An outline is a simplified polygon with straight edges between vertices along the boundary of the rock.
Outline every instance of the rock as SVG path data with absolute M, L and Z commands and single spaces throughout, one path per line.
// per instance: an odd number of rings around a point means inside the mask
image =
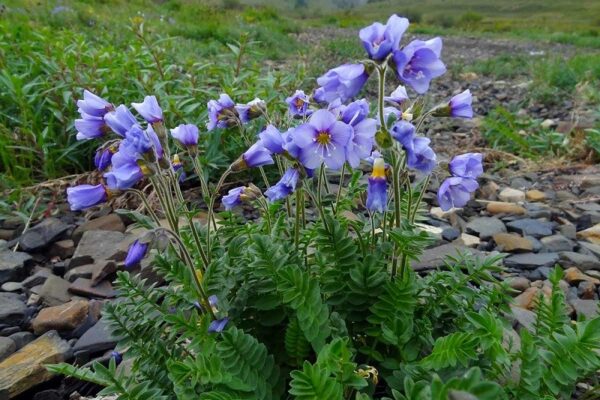
M 42 220 L 42 222 L 26 231 L 22 234 L 19 240 L 19 245 L 21 249 L 27 252 L 34 252 L 43 249 L 55 241 L 64 233 L 68 230 L 70 226 L 64 223 L 59 219 L 53 217 Z
M 439 227 L 424 224 L 418 223 L 414 224 L 422 231 L 426 231 L 429 235 L 437 240 L 441 240 L 442 238 L 442 233 L 443 229 Z M 115 264 L 115 270 L 112 272 L 116 271 L 116 266 Z
M 467 233 L 475 234 L 481 239 L 485 239 L 490 238 L 494 235 L 498 233 L 506 232 L 506 228 L 503 222 L 497 218 L 493 217 L 480 217 L 472 220 L 466 225 L 466 229 Z
M 62 391 L 54 389 L 48 389 L 35 393 L 33 400 L 64 400 L 64 394 Z M 91 400 L 110 400 L 113 398 L 103 397 L 98 397 Z M 87 397 L 82 397 L 76 396 L 79 400 L 83 400 L 90 399 Z
M 481 187 L 480 190 L 481 197 L 487 200 L 496 200 L 499 187 L 496 183 L 492 181 L 489 181 Z
M 51 330 L 56 330 L 60 332 L 66 332 L 74 330 L 83 323 L 88 313 L 88 301 L 84 300 L 74 300 L 59 306 L 50 307 L 42 309 L 32 322 L 32 326 L 35 334 L 39 335 Z
M 449 256 L 456 256 L 460 253 L 466 254 L 470 254 L 474 257 L 480 259 L 484 259 L 485 257 L 484 253 L 474 249 L 470 249 L 466 247 L 453 244 L 446 244 L 444 245 L 425 250 L 419 261 L 414 263 L 411 265 L 414 270 L 418 271 L 437 268 L 444 266 L 444 261 Z
M 534 202 L 538 202 L 546 200 L 546 195 L 544 192 L 534 189 L 533 189 L 526 192 L 526 199 L 529 201 Z
M 36 337 L 30 332 L 25 331 L 23 332 L 18 332 L 13 334 L 9 336 L 15 343 L 18 350 L 34 340 L 35 340 Z
M 513 203 L 520 202 L 524 201 L 526 197 L 524 192 L 520 190 L 514 189 L 509 187 L 504 189 L 498 194 L 498 197 L 501 201 L 506 202 L 511 202 Z
M 46 281 L 48 277 L 52 275 L 49 269 L 43 268 L 34 273 L 34 274 L 20 283 L 25 288 L 29 289 L 35 286 L 42 285 Z
M 576 239 L 576 227 L 574 224 L 568 223 L 569 224 L 564 224 L 559 226 L 559 232 L 563 235 L 569 239 Z
M 72 283 L 69 289 L 71 293 L 88 297 L 111 298 L 116 297 L 116 293 L 109 281 L 104 281 L 97 285 L 93 287 L 91 279 L 79 278 L 74 282 Z
M 74 254 L 75 247 L 74 245 L 74 241 L 70 239 L 61 240 L 54 243 L 50 248 L 49 255 L 53 257 L 58 257 L 63 260 L 70 257 Z
M 93 231 L 86 231 L 83 235 L 68 266 L 71 268 L 87 264 L 91 264 L 105 260 L 123 261 L 127 253 L 127 248 L 129 243 L 124 244 L 125 240 L 125 235 L 120 232 L 112 231 L 102 231 L 97 230 Z
M 26 268 L 31 262 L 32 258 L 29 254 L 21 252 L 15 252 L 8 250 L 0 252 L 0 284 L 10 281 L 19 281 L 25 277 L 26 273 Z
M 1 337 L 0 335 L 0 361 L 4 360 L 7 357 L 16 351 L 17 349 L 16 343 L 10 338 L 8 337 Z
M 464 233 L 459 236 L 460 237 L 453 242 L 456 246 L 457 245 L 468 247 L 475 248 L 481 243 L 481 240 L 476 236 L 471 235 Z
M 0 336 L 9 336 L 20 331 L 21 330 L 20 327 L 16 326 L 12 327 L 6 327 L 1 329 L 0 332 Z
M 600 269 L 600 261 L 597 257 L 590 255 L 582 254 L 574 252 L 568 251 L 559 252 L 560 262 L 563 267 L 569 267 L 573 266 L 578 268 L 583 271 L 594 269 Z
M 96 269 L 100 268 L 100 264 L 91 263 L 93 264 L 87 264 L 72 268 L 64 274 L 64 279 L 70 282 L 74 282 L 76 279 L 81 278 L 91 279 L 93 274 Z
M 49 275 L 38 293 L 42 302 L 49 306 L 56 306 L 67 302 L 71 300 L 71 296 L 68 290 L 70 286 L 69 282 L 61 278 L 54 275 Z
M 599 313 L 598 308 L 598 300 L 573 299 L 570 303 L 574 309 L 578 317 L 581 316 L 585 316 L 586 319 L 589 319 L 597 317 Z
M 600 244 L 596 244 L 583 241 L 581 241 L 577 243 L 579 244 L 579 245 L 595 255 L 595 256 L 600 257 Z
M 10 325 L 18 325 L 22 324 L 27 313 L 27 306 L 18 294 L 12 293 L 4 293 L 0 292 L 0 323 Z
M 600 224 L 597 224 L 587 229 L 577 232 L 577 237 L 583 239 L 587 240 L 592 243 L 599 245 L 600 245 Z
M 592 283 L 596 285 L 600 284 L 600 280 L 591 277 L 585 274 L 575 267 L 571 267 L 564 271 L 564 278 L 568 283 L 572 285 L 576 285 L 580 282 L 586 281 Z
M 114 348 L 120 338 L 113 336 L 108 326 L 108 324 L 105 319 L 100 319 L 94 326 L 87 330 L 75 344 L 72 351 L 76 354 L 81 352 L 90 353 L 92 354 L 105 351 Z
M 533 243 L 528 239 L 520 236 L 516 234 L 503 233 L 499 233 L 493 236 L 494 241 L 499 248 L 500 251 L 509 252 L 529 252 L 533 251 Z
M 511 312 L 514 319 L 520 326 L 526 329 L 531 332 L 535 331 L 536 314 L 532 311 L 515 306 L 511 304 Z
M 579 283 L 577 291 L 578 291 L 578 297 L 584 299 L 592 300 L 595 298 L 596 292 L 596 285 L 593 283 L 589 281 L 583 281 Z
M 574 186 L 579 187 L 584 189 L 600 185 L 600 175 L 596 173 L 592 174 L 563 175 L 555 177 L 554 182 L 555 186 L 563 186 L 567 187 Z
M 486 208 L 487 212 L 492 215 L 502 214 L 517 215 L 523 215 L 526 213 L 526 209 L 518 205 L 513 203 L 501 202 L 488 202 Z
M 74 230 L 73 235 L 73 240 L 78 243 L 81 239 L 84 233 L 90 231 L 108 231 L 124 233 L 126 229 L 126 227 L 119 215 L 115 214 L 110 214 L 86 222 Z
M 558 262 L 559 258 L 558 253 L 524 253 L 512 255 L 504 259 L 504 265 L 509 268 L 527 269 L 530 270 L 542 267 L 553 267 Z
M 68 343 L 60 338 L 56 332 L 48 332 L 16 352 L 0 363 L 0 398 L 13 398 L 25 391 L 52 378 L 53 374 L 48 371 L 45 367 L 46 364 L 58 363 L 67 360 L 70 355 L 70 347 Z
M 451 227 L 444 229 L 442 232 L 442 238 L 447 241 L 452 241 L 456 239 L 460 236 L 460 230 L 457 229 L 452 227 Z
M 117 271 L 117 264 L 112 261 L 108 261 L 103 263 L 101 267 L 94 270 L 92 276 L 92 285 L 94 286 L 98 285 L 102 281 L 112 275 Z
M 453 210 L 448 211 L 444 211 L 439 207 L 432 207 L 430 210 L 430 215 L 436 218 L 441 220 L 445 220 L 449 219 L 451 215 L 456 212 Z
M 514 300 L 514 304 L 518 307 L 529 310 L 533 309 L 540 294 L 540 289 L 536 287 L 528 287 L 524 292 L 517 296 Z
M 519 292 L 522 292 L 526 290 L 530 287 L 530 282 L 527 278 L 518 276 L 514 277 L 509 277 L 505 279 L 505 281 L 508 285 L 511 288 Z
M 540 240 L 545 250 L 549 252 L 553 252 L 570 251 L 574 248 L 574 243 L 572 241 L 560 234 L 553 235 L 541 238 Z
M 553 231 L 553 223 L 546 221 L 528 218 L 508 222 L 507 225 L 509 231 L 513 231 L 519 233 L 524 236 L 532 236 L 537 238 L 552 235 Z
M 4 282 L 6 283 L 2 284 L 1 289 L 6 292 L 15 292 L 20 291 L 24 288 L 20 282 Z

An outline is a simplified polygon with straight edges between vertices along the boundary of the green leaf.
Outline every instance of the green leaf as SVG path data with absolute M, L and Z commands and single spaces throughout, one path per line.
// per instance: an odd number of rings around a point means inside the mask
M 296 370 L 291 372 L 291 379 L 289 393 L 299 400 L 339 400 L 343 399 L 343 390 L 342 385 L 335 380 L 326 369 L 318 365 L 312 365 L 307 361 L 305 361 L 302 370 Z

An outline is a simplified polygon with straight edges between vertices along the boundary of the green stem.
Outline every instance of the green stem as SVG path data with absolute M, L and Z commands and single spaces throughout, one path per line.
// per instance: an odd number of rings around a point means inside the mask
M 381 128 L 385 131 L 387 131 L 384 115 L 384 107 L 385 85 L 385 77 L 387 69 L 385 65 L 377 67 L 379 80 L 378 81 L 379 85 L 378 86 L 378 108 L 380 124 Z
M 337 216 L 337 214 L 339 207 L 339 203 L 341 196 L 341 192 L 342 186 L 344 182 L 344 179 L 346 167 L 346 163 L 344 163 L 342 167 L 340 177 L 336 199 L 334 212 Z
M 295 215 L 294 238 L 295 248 L 297 252 L 299 248 L 300 226 L 301 208 L 301 204 L 303 201 L 302 188 L 298 188 L 296 192 L 296 202 Z
M 431 175 L 427 175 L 423 183 L 414 209 L 411 216 L 410 215 L 410 220 L 411 224 L 414 224 L 419 207 L 425 192 L 426 191 L 430 181 Z
M 198 177 L 200 181 L 201 190 L 204 201 L 207 202 L 210 196 L 207 182 L 206 181 L 201 165 L 196 156 L 190 155 L 195 172 Z
M 146 210 L 147 210 L 151 217 L 157 225 L 158 226 L 160 226 L 160 221 L 154 211 L 150 206 L 147 199 L 146 195 L 141 191 L 136 189 L 128 189 L 125 191 L 130 192 L 135 194 L 139 197 L 143 203 Z

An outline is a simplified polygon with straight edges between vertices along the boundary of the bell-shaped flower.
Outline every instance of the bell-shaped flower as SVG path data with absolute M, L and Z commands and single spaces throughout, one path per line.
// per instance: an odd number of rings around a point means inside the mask
M 149 243 L 143 243 L 136 239 L 131 245 L 128 250 L 128 252 L 124 262 L 125 268 L 130 268 L 140 263 L 145 256 L 149 248 Z
M 89 116 L 99 117 L 102 118 L 108 112 L 114 110 L 114 106 L 102 98 L 94 94 L 87 90 L 84 90 L 83 97 L 84 98 L 77 101 L 78 110 L 82 115 L 85 114 Z
M 209 131 L 218 128 L 225 128 L 233 126 L 240 120 L 235 109 L 235 104 L 231 98 L 226 94 L 221 94 L 218 100 L 211 100 L 207 103 L 208 109 L 209 122 L 207 124 L 207 128 Z
M 197 126 L 190 124 L 182 124 L 177 127 L 171 130 L 171 136 L 177 140 L 182 146 L 187 147 L 194 147 L 198 145 L 199 133 Z
M 288 105 L 289 114 L 293 117 L 302 117 L 309 116 L 313 112 L 308 108 L 309 104 L 309 96 L 305 94 L 303 90 L 296 90 L 294 94 L 286 99 L 286 102 Z
M 459 177 L 475 179 L 483 173 L 483 168 L 482 161 L 483 157 L 481 153 L 466 153 L 461 155 L 456 156 L 450 161 L 449 166 L 450 173 L 455 177 Z
M 126 133 L 133 125 L 137 124 L 136 119 L 130 111 L 125 105 L 119 105 L 115 110 L 108 113 L 104 116 L 104 120 L 109 127 L 117 134 L 124 137 Z
M 437 197 L 439 205 L 443 211 L 447 211 L 454 207 L 457 208 L 464 207 L 470 199 L 471 193 L 475 192 L 479 186 L 477 181 L 475 179 L 459 177 L 449 177 L 443 181 L 439 188 Z
M 108 148 L 106 149 L 102 149 L 97 151 L 94 158 L 94 162 L 96 167 L 99 171 L 103 171 L 107 169 L 111 162 L 114 152 L 112 148 Z
M 285 144 L 284 137 L 278 129 L 274 125 L 269 124 L 259 135 L 261 141 L 264 147 L 274 154 L 280 154 L 285 151 L 284 146 Z
M 317 83 L 321 86 L 316 91 L 313 97 L 317 102 L 324 103 L 329 103 L 339 98 L 343 103 L 355 97 L 360 91 L 366 82 L 369 76 L 365 66 L 360 63 L 355 64 L 344 64 L 329 71 L 317 79 Z
M 286 171 L 282 177 L 276 184 L 265 191 L 265 195 L 269 200 L 271 202 L 277 201 L 285 198 L 295 191 L 300 175 L 297 169 L 291 168 Z
M 398 49 L 402 36 L 408 27 L 409 23 L 408 19 L 399 17 L 394 14 L 388 20 L 386 25 L 376 22 L 369 26 L 364 28 L 359 31 L 359 36 L 363 46 L 371 59 L 378 61 L 385 59 L 391 52 Z
M 400 85 L 389 95 L 391 96 L 385 96 L 384 99 L 387 102 L 399 108 L 403 105 L 402 104 L 409 100 L 409 98 L 405 87 L 401 85 Z
M 92 116 L 84 113 L 81 113 L 82 118 L 75 120 L 74 125 L 78 132 L 76 138 L 78 140 L 84 140 L 98 138 L 104 136 L 108 131 L 108 129 L 105 120 L 101 117 Z
M 363 99 L 354 102 L 345 107 L 341 116 L 341 121 L 353 127 L 353 134 L 351 139 L 346 147 L 346 158 L 351 167 L 355 168 L 359 166 L 360 160 L 369 157 L 372 151 L 373 146 L 375 142 L 375 136 L 377 129 L 377 121 L 372 118 L 368 118 L 369 112 L 369 105 L 367 101 Z
M 446 72 L 446 68 L 444 64 L 440 59 L 442 46 L 442 42 L 440 38 L 435 38 L 427 41 L 415 40 L 410 43 L 401 50 L 396 50 L 393 55 L 393 60 L 396 67 L 396 74 L 401 81 L 411 86 L 417 93 L 422 94 L 428 90 L 431 80 L 442 75 Z
M 451 98 L 450 103 L 449 101 L 450 116 L 458 118 L 465 118 L 469 119 L 473 117 L 472 102 L 472 96 L 470 90 L 467 89 L 463 92 Z
M 373 170 L 371 175 L 368 180 L 367 195 L 367 199 L 366 206 L 369 211 L 382 213 L 387 210 L 387 183 L 385 171 L 385 163 L 383 158 L 375 158 L 373 165 Z
M 71 210 L 76 211 L 85 209 L 107 201 L 108 197 L 108 194 L 105 187 L 101 184 L 95 185 L 84 184 L 73 187 L 67 188 L 67 200 L 70 206 Z
M 145 96 L 143 103 L 130 103 L 136 110 L 147 122 L 151 124 L 163 121 L 163 112 L 155 96 Z

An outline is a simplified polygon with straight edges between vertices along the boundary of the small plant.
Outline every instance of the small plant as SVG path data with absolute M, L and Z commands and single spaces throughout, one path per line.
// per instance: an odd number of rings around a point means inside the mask
M 124 300 L 107 305 L 103 314 L 121 341 L 107 366 L 98 363 L 82 369 L 62 363 L 49 369 L 105 386 L 101 394 L 116 394 L 122 399 L 411 399 L 436 400 L 460 398 L 495 399 L 563 396 L 574 391 L 575 383 L 592 375 L 600 366 L 600 319 L 571 323 L 564 312 L 564 298 L 558 285 L 560 270 L 555 271 L 550 302 L 539 301 L 535 334 L 521 333 L 521 349 L 504 336 L 512 329 L 503 316 L 508 310 L 508 298 L 498 278 L 500 256 L 481 261 L 466 254 L 451 258 L 444 269 L 420 277 L 411 268 L 431 239 L 416 226 L 430 177 L 439 164 L 428 139 L 417 134 L 430 117 L 472 118 L 471 97 L 469 90 L 433 107 L 426 96 L 430 81 L 447 70 L 440 58 L 442 39 L 415 40 L 401 48 L 400 41 L 409 21 L 393 15 L 386 24 L 376 23 L 359 31 L 369 60 L 335 67 L 316 80 L 319 86 L 310 96 L 300 89 L 287 98 L 287 115 L 276 114 L 260 99 L 238 104 L 226 93 L 208 103 L 207 132 L 202 134 L 196 125 L 184 124 L 168 130 L 164 113 L 154 95 L 132 105 L 147 124 L 144 128 L 125 105 L 116 106 L 88 91 L 79 102 L 78 138 L 102 140 L 95 162 L 104 173 L 102 183 L 68 188 L 67 197 L 73 211 L 95 206 L 123 190 L 137 194 L 145 205 L 146 214 L 128 213 L 149 231 L 133 243 L 116 281 Z M 477 177 L 483 172 L 483 155 L 470 153 L 453 157 L 437 195 L 442 210 L 464 206 L 478 187 Z M 201 142 L 221 131 L 224 139 L 245 141 L 247 149 L 214 183 L 201 162 Z M 184 200 L 179 183 L 185 169 L 195 172 L 208 214 L 205 225 L 195 218 L 198 212 Z M 155 248 L 154 267 L 169 284 L 157 288 L 129 272 Z M 233 174 L 254 169 L 259 170 L 259 181 L 230 189 L 220 200 L 225 211 L 217 213 L 217 201 Z M 354 100 L 372 75 L 379 79 L 375 113 L 366 99 Z M 148 181 L 160 202 L 160 209 L 151 209 L 144 192 L 134 188 L 140 181 Z M 387 95 L 386 81 L 391 74 L 419 95 L 412 101 L 403 85 Z M 255 206 L 261 217 L 249 221 L 233 210 L 243 203 Z M 273 169 L 279 178 L 275 184 L 268 178 Z M 514 377 L 511 369 L 520 364 L 520 376 Z M 255 128 L 262 120 L 268 124 L 262 131 Z M 363 177 L 363 167 L 371 170 L 370 177 Z M 128 362 L 127 372 L 116 365 Z M 331 187 L 334 171 L 337 187 Z

